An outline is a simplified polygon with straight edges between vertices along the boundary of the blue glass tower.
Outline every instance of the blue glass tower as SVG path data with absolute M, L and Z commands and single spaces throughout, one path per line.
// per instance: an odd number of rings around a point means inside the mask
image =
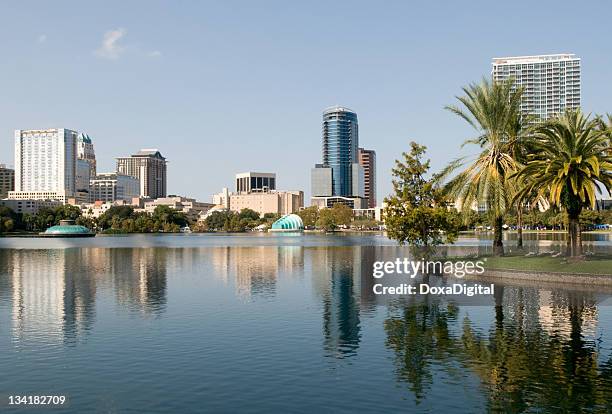
M 323 114 L 323 129 L 322 133 L 323 143 L 323 166 L 332 169 L 332 195 L 337 196 L 349 196 L 353 195 L 353 176 L 352 165 L 358 162 L 358 127 L 357 114 L 353 111 L 344 107 L 337 106 L 327 109 Z

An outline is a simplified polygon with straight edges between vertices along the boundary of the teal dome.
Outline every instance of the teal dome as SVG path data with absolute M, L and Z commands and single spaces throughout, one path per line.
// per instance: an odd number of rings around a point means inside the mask
M 45 234 L 89 234 L 90 230 L 87 227 L 79 225 L 56 225 L 49 228 L 45 231 Z
M 302 219 L 298 215 L 294 214 L 290 214 L 282 217 L 276 221 L 272 224 L 271 231 L 299 231 L 304 230 L 304 225 Z
M 53 226 L 49 228 L 43 233 L 41 233 L 42 236 L 51 237 L 78 237 L 95 236 L 95 233 L 91 232 L 87 227 L 75 224 L 74 220 L 60 220 L 60 224 Z

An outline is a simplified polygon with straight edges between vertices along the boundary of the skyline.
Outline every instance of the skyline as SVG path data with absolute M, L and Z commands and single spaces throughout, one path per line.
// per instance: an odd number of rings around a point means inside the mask
M 508 15 L 501 27 L 495 19 L 504 8 L 494 4 L 487 10 L 450 4 L 439 11 L 433 6 L 390 3 L 383 9 L 362 3 L 348 9 L 340 4 L 317 7 L 279 3 L 264 10 L 253 5 L 193 4 L 181 7 L 146 2 L 147 15 L 142 16 L 140 3 L 88 6 L 71 3 L 37 5 L 36 12 L 22 4 L 8 5 L 0 20 L 0 33 L 13 41 L 0 45 L 6 60 L 3 65 L 0 129 L 4 151 L 0 152 L 0 162 L 14 167 L 12 138 L 14 129 L 67 127 L 92 136 L 100 172 L 114 171 L 115 159 L 145 148 L 158 148 L 168 159 L 168 193 L 186 195 L 206 202 L 223 187 L 230 187 L 235 174 L 241 171 L 269 171 L 277 174 L 279 188 L 304 189 L 306 199 L 310 198 L 310 168 L 320 160 L 321 137 L 320 118 L 325 108 L 337 104 L 353 108 L 359 116 L 361 146 L 377 151 L 378 200 L 391 192 L 391 166 L 412 139 L 427 146 L 434 170 L 460 154 L 459 145 L 474 132 L 442 107 L 452 104 L 464 85 L 490 75 L 492 57 L 574 52 L 582 61 L 582 107 L 585 112 L 607 112 L 612 88 L 607 78 L 612 58 L 601 52 L 610 33 L 605 21 L 605 2 L 593 2 L 585 14 L 556 7 L 554 15 L 548 3 L 530 6 L 530 16 Z M 71 25 L 50 25 L 44 23 L 92 9 L 87 14 L 97 18 L 71 19 Z M 460 28 L 475 13 L 483 27 L 470 33 Z M 589 25 L 589 34 L 558 31 L 557 27 Z M 299 157 L 286 156 L 297 150 Z M 473 148 L 460 153 L 474 154 Z M 22 28 L 27 16 L 28 30 Z

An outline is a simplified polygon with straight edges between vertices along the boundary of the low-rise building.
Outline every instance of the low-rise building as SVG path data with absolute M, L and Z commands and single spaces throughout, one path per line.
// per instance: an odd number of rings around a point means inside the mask
M 331 208 L 335 204 L 344 204 L 354 210 L 359 209 L 367 209 L 367 199 L 360 197 L 327 196 L 312 196 L 311 199 L 311 205 L 320 208 Z
M 132 200 L 119 200 L 112 202 L 106 202 L 98 200 L 92 203 L 84 203 L 79 205 L 82 211 L 82 215 L 89 218 L 93 218 L 97 219 L 108 210 L 112 207 L 117 206 L 131 206 L 136 209 L 141 206 L 139 198 L 136 198 Z
M 8 207 L 12 210 L 17 213 L 28 214 L 36 214 L 42 208 L 54 208 L 63 204 L 63 203 L 57 200 L 26 199 L 5 199 L 0 201 L 0 206 Z
M 262 215 L 269 213 L 284 215 L 298 212 L 304 205 L 304 195 L 302 191 L 269 191 L 267 192 L 258 192 L 231 194 L 229 196 L 229 209 L 233 211 L 239 212 L 243 209 L 247 208 L 255 211 Z
M 353 216 L 357 218 L 366 218 L 378 221 L 382 221 L 383 207 L 378 206 L 373 208 L 357 209 L 353 209 Z
M 212 199 L 213 204 L 216 205 L 222 206 L 226 209 L 229 209 L 229 199 L 230 193 L 228 189 L 229 188 L 223 188 L 221 192 L 216 194 L 213 194 Z
M 145 202 L 143 210 L 152 215 L 156 207 L 161 206 L 167 206 L 185 214 L 188 219 L 197 220 L 201 214 L 205 213 L 215 205 L 211 203 L 199 202 L 194 199 L 181 196 L 171 195 L 171 196 L 159 198 Z
M 130 201 L 134 198 L 138 198 L 140 193 L 140 183 L 138 178 L 118 173 L 102 173 L 90 180 L 90 201 L 114 202 L 120 200 Z

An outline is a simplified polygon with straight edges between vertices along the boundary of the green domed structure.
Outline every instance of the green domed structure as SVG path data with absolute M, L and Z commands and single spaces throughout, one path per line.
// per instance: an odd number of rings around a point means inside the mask
M 268 231 L 275 232 L 300 232 L 304 230 L 304 225 L 302 219 L 298 215 L 294 214 L 290 214 L 282 217 L 278 220 L 273 223 L 271 229 Z
M 91 237 L 95 236 L 95 233 L 91 232 L 87 227 L 75 224 L 74 220 L 60 220 L 60 224 L 53 226 L 49 228 L 44 232 L 39 235 L 46 237 Z

